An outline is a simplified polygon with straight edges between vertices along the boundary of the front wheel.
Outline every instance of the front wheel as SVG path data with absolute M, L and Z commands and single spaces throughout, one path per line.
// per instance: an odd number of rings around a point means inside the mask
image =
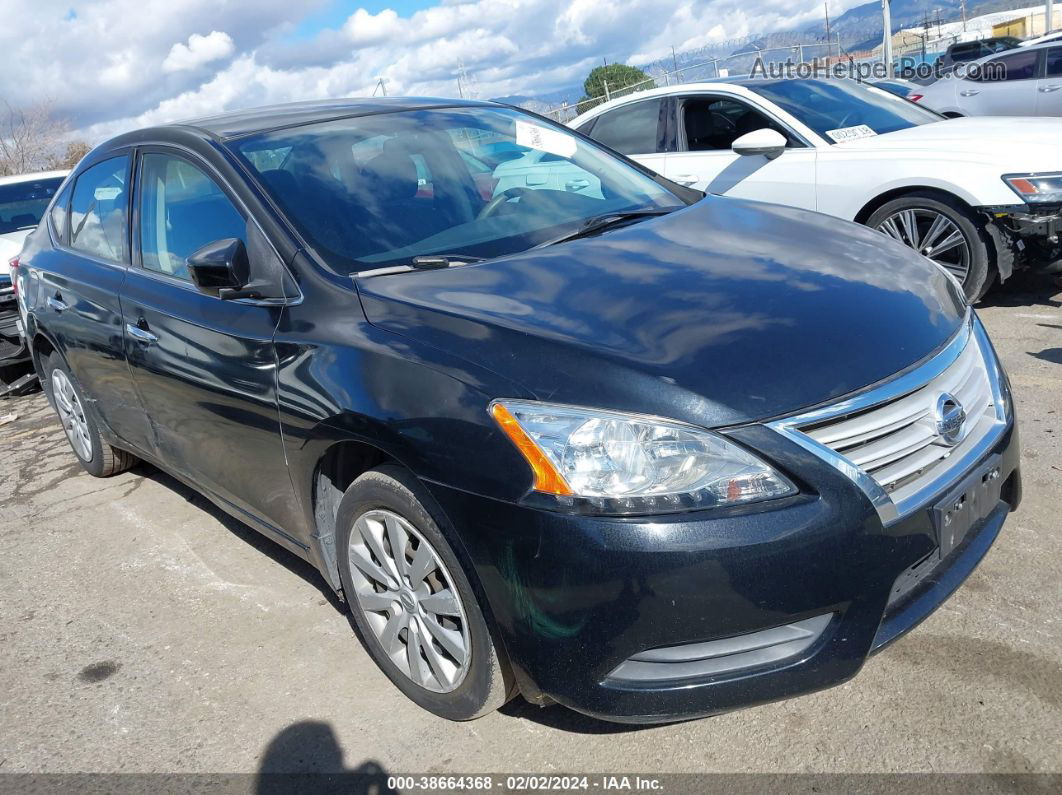
M 924 194 L 910 194 L 888 202 L 874 212 L 866 222 L 868 226 L 882 232 L 926 256 L 949 271 L 961 283 L 966 297 L 972 302 L 980 298 L 991 284 L 990 273 L 994 271 L 991 260 L 991 252 L 980 223 L 976 216 L 959 202 L 943 196 Z
M 410 472 L 393 465 L 385 465 L 361 475 L 347 490 L 337 511 L 337 547 L 344 593 L 358 630 L 373 660 L 406 696 L 432 713 L 451 720 L 470 720 L 502 707 L 512 691 L 511 679 L 464 569 L 428 507 L 433 502 Z

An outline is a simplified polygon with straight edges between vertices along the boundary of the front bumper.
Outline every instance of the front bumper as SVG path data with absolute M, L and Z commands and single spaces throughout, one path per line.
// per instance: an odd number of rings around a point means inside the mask
M 869 654 L 891 642 L 925 618 L 968 576 L 995 539 L 1006 515 L 1021 500 L 1017 433 L 1012 420 L 982 461 L 998 454 L 1002 485 L 1000 502 L 984 521 L 899 600 L 893 597 L 894 584 L 938 547 L 929 510 L 946 490 L 897 522 L 884 526 L 872 503 L 854 482 L 791 440 L 760 426 L 741 429 L 734 436 L 801 478 L 801 495 L 767 506 L 750 506 L 725 515 L 698 513 L 664 517 L 619 519 L 564 515 L 490 500 L 435 484 L 428 485 L 466 548 L 524 695 L 537 703 L 555 701 L 592 716 L 626 722 L 661 722 L 707 715 L 831 687 L 855 675 Z M 648 650 L 736 637 L 808 621 L 824 615 L 833 616 L 795 657 L 663 683 L 618 681 L 609 675 L 626 661 Z
M 1006 279 L 1014 269 L 1027 268 L 1049 271 L 1057 270 L 1062 259 L 1062 205 L 1020 205 L 982 208 L 987 220 L 987 228 L 996 249 L 997 265 L 1002 281 Z

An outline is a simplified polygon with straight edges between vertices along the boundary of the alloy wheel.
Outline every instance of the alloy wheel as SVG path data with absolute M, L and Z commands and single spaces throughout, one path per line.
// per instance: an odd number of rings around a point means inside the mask
M 442 693 L 451 692 L 461 684 L 471 664 L 471 640 L 465 611 L 453 579 L 435 549 L 405 518 L 388 510 L 374 509 L 363 514 L 355 521 L 348 548 L 348 557 L 357 605 L 390 660 L 413 682 L 428 690 Z
M 52 392 L 59 416 L 67 436 L 76 453 L 84 462 L 92 461 L 92 445 L 88 425 L 83 406 L 80 402 L 69 378 L 62 369 L 54 369 L 51 376 Z
M 957 224 L 943 213 L 927 208 L 912 208 L 900 210 L 886 217 L 878 226 L 878 230 L 914 249 L 943 267 L 955 276 L 962 284 L 970 271 L 971 253 L 969 243 Z

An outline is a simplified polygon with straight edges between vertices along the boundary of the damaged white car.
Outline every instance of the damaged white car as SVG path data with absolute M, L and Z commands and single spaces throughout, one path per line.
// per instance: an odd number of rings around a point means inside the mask
M 953 273 L 971 300 L 979 299 L 996 280 L 1004 280 L 1017 268 L 1030 266 L 1054 271 L 1060 267 L 1062 222 L 1062 119 L 993 117 L 949 119 L 882 90 L 848 79 L 750 79 L 680 85 L 646 91 L 607 102 L 570 121 L 570 126 L 682 184 L 709 192 L 803 207 L 868 225 L 909 245 Z

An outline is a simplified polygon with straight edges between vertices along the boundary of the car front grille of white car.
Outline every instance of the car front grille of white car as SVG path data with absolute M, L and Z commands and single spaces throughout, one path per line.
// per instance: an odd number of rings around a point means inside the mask
M 898 378 L 838 404 L 777 422 L 770 425 L 832 464 L 857 482 L 875 505 L 883 521 L 890 523 L 914 511 L 964 474 L 985 455 L 1007 427 L 1008 419 L 1001 372 L 980 323 L 972 315 L 962 329 L 940 353 Z

